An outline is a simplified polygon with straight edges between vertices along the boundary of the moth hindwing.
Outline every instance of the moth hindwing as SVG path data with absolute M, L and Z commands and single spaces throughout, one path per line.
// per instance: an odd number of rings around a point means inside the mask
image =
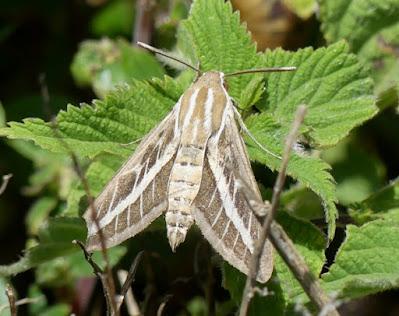
M 224 87 L 224 74 L 220 72 L 207 72 L 202 75 L 181 97 L 168 116 L 143 139 L 135 152 L 121 168 L 94 202 L 97 219 L 108 247 L 114 246 L 139 233 L 161 214 L 165 213 L 168 240 L 173 251 L 183 242 L 191 225 L 196 223 L 204 236 L 221 256 L 232 265 L 244 273 L 248 274 L 248 268 L 254 245 L 260 233 L 261 225 L 239 187 L 237 176 L 245 180 L 260 199 L 260 194 L 250 164 L 244 142 L 237 127 L 232 100 Z M 270 277 L 273 268 L 272 245 L 266 242 L 257 279 L 265 283 Z M 84 215 L 88 228 L 87 248 L 93 250 L 101 248 L 97 225 L 92 219 L 90 207 Z

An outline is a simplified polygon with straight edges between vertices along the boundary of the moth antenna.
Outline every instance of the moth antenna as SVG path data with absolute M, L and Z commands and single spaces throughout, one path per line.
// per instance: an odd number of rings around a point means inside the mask
M 283 158 L 275 154 L 269 150 L 265 148 L 262 144 L 261 145 L 247 128 L 244 123 L 239 112 L 238 111 L 234 105 L 233 108 L 233 109 L 236 116 L 238 122 L 242 130 L 250 137 L 253 142 L 265 152 L 270 155 L 280 160 Z
M 277 72 L 295 71 L 296 69 L 296 67 L 292 66 L 288 66 L 286 67 L 279 67 L 263 68 L 251 69 L 241 70 L 230 73 L 225 74 L 225 77 L 232 76 L 240 75 L 245 74 L 258 73 Z
M 139 46 L 155 53 L 173 60 L 186 66 L 191 69 L 195 71 L 199 74 L 201 74 L 201 71 L 197 68 L 189 64 L 184 61 L 165 52 L 156 48 L 145 43 L 141 42 L 138 41 L 137 44 Z

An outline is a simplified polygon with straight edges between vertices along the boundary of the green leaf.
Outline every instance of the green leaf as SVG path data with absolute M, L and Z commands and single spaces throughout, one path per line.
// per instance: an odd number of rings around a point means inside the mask
M 305 186 L 300 184 L 297 184 L 284 191 L 281 196 L 280 203 L 284 209 L 291 214 L 300 218 L 310 220 L 315 219 L 319 219 L 323 216 L 324 212 L 321 204 L 320 199 L 315 193 Z
M 124 161 L 123 157 L 109 154 L 111 155 L 101 155 L 97 156 L 87 169 L 85 176 L 90 189 L 90 193 L 94 196 L 98 195 L 106 184 L 112 177 Z M 65 216 L 77 216 L 83 213 L 88 206 L 87 195 L 80 180 L 72 189 L 68 197 L 67 205 L 62 214 Z
M 185 55 L 191 58 L 191 62 L 194 64 L 200 63 L 201 71 L 218 70 L 226 73 L 238 70 L 255 68 L 259 61 L 259 57 L 256 53 L 256 46 L 252 41 L 248 32 L 245 27 L 240 22 L 239 12 L 233 12 L 231 3 L 220 0 L 208 0 L 198 1 L 193 2 L 188 19 L 182 22 L 178 35 L 178 45 Z M 229 93 L 239 104 L 243 108 L 250 106 L 245 96 L 253 94 L 247 87 L 250 83 L 253 76 L 244 76 L 231 77 L 228 81 Z M 255 89 L 260 89 L 256 84 Z M 204 17 L 206 17 L 206 23 L 204 23 Z M 241 92 L 245 90 L 245 94 Z
M 333 168 L 333 176 L 337 183 L 337 194 L 340 204 L 347 205 L 353 203 L 360 202 L 374 192 L 383 185 L 385 173 L 385 168 L 381 161 L 374 155 L 368 151 L 362 148 L 360 144 L 353 138 L 347 139 L 336 146 L 323 152 L 323 157 Z
M 55 154 L 41 148 L 33 143 L 19 140 L 14 140 L 7 143 L 13 148 L 13 149 L 26 158 L 32 161 L 35 168 L 33 173 L 29 177 L 29 185 L 23 188 L 23 193 L 27 195 L 37 195 L 46 188 L 50 188 L 53 192 L 54 187 L 58 191 L 58 195 L 61 199 L 65 199 L 70 189 L 70 185 L 75 175 L 69 160 L 65 155 Z
M 33 299 L 36 300 L 32 303 L 28 305 L 29 314 L 32 315 L 40 315 L 41 312 L 44 311 L 48 304 L 46 297 L 42 292 L 37 284 L 33 284 L 29 287 L 28 291 L 28 295 L 29 299 Z
M 79 50 L 75 56 L 71 66 L 71 70 L 76 82 L 82 86 L 91 85 L 98 96 L 103 97 L 118 84 L 125 83 L 131 83 L 133 79 L 149 79 L 155 77 L 161 77 L 164 73 L 163 69 L 153 55 L 147 52 L 134 47 L 126 41 L 122 40 L 112 41 L 108 39 L 103 39 L 99 41 L 88 40 L 81 44 Z
M 28 248 L 29 260 L 32 266 L 35 266 L 46 261 L 62 256 L 64 256 L 79 251 L 78 247 L 71 242 L 76 239 L 82 241 L 86 240 L 86 228 L 82 219 L 78 218 L 64 217 L 58 217 L 54 218 L 49 218 L 48 224 L 41 227 L 39 234 L 39 245 L 29 249 Z
M 287 170 L 287 174 L 296 179 L 316 193 L 322 200 L 325 211 L 326 222 L 329 224 L 328 234 L 331 239 L 334 235 L 335 229 L 335 220 L 338 214 L 335 204 L 336 200 L 335 186 L 332 177 L 328 171 L 331 167 L 319 158 L 303 155 L 298 153 L 294 153 L 291 158 Z M 267 113 L 263 113 L 259 115 L 252 115 L 246 121 L 246 125 L 254 136 L 260 143 L 265 144 L 265 147 L 273 152 L 282 152 L 281 145 L 282 141 L 288 133 L 288 129 L 282 127 L 274 121 L 272 117 Z M 278 169 L 281 161 L 267 154 L 256 145 L 249 141 L 248 149 L 251 159 L 258 161 L 265 164 L 274 171 Z
M 80 251 L 78 247 L 71 242 L 75 239 L 82 240 L 86 240 L 86 228 L 81 218 L 75 218 L 59 217 L 57 218 L 49 218 L 47 225 L 42 225 L 39 232 L 39 244 L 31 248 L 27 249 L 25 255 L 18 261 L 10 265 L 0 266 L 0 276 L 7 276 L 16 274 L 27 270 L 49 260 L 59 257 L 65 256 L 75 252 Z
M 0 276 L 5 276 L 14 275 L 45 263 L 51 260 L 59 258 L 61 262 L 69 262 L 68 265 L 79 264 L 83 264 L 84 258 L 79 247 L 71 242 L 75 240 L 85 241 L 87 232 L 83 219 L 70 217 L 56 217 L 54 218 L 49 218 L 47 225 L 41 225 L 39 233 L 39 242 L 37 245 L 27 249 L 25 255 L 16 263 L 6 266 L 0 266 Z M 125 246 L 113 247 L 114 250 L 110 251 L 110 261 L 114 265 L 126 251 Z M 75 271 L 73 267 L 69 266 L 68 271 L 73 276 L 79 275 L 79 272 Z M 98 253 L 95 257 L 100 266 L 104 264 Z M 80 272 L 85 275 L 88 270 L 83 268 Z M 76 255 L 81 253 L 81 257 Z M 52 267 L 56 269 L 57 265 Z
M 317 10 L 318 9 L 318 5 L 317 0 L 283 0 L 283 3 L 291 10 L 301 18 L 303 19 L 307 19 L 311 17 Z
M 168 77 L 162 80 L 154 79 L 148 82 L 142 81 L 134 81 L 131 86 L 122 87 L 112 92 L 102 101 L 97 100 L 93 102 L 93 107 L 84 105 L 80 108 L 69 105 L 67 111 L 61 111 L 56 117 L 58 130 L 56 134 L 51 125 L 40 119 L 25 119 L 23 123 L 9 122 L 9 128 L 0 128 L 0 134 L 12 138 L 26 139 L 31 140 L 43 148 L 55 152 L 69 153 L 65 143 L 78 155 L 92 157 L 104 151 L 127 157 L 132 151 L 127 144 L 140 138 L 147 133 L 168 113 L 183 91 L 183 88 Z M 62 137 L 62 141 L 58 138 Z
M 348 134 L 350 130 L 371 118 L 377 113 L 373 91 L 373 83 L 369 76 L 369 69 L 360 63 L 355 55 L 349 53 L 346 43 L 342 41 L 328 47 L 315 50 L 308 48 L 302 49 L 295 52 L 288 52 L 280 49 L 265 52 L 263 64 L 265 67 L 288 66 L 296 66 L 298 70 L 288 73 L 273 73 L 268 76 L 265 102 L 258 104 L 259 110 L 272 112 L 276 120 L 286 127 L 291 125 L 297 107 L 301 104 L 305 104 L 309 108 L 303 125 L 309 129 L 312 145 L 319 147 L 332 146 Z
M 93 270 L 86 260 L 82 251 L 78 248 L 78 252 L 65 256 L 56 258 L 53 260 L 45 262 L 39 265 L 35 271 L 36 279 L 37 283 L 43 285 L 52 287 L 73 286 L 78 279 L 84 277 L 89 277 L 94 276 Z M 110 264 L 112 266 L 116 265 L 122 257 L 126 254 L 127 248 L 123 246 L 116 246 L 107 250 Z M 102 268 L 105 266 L 103 257 L 100 251 L 96 251 L 91 258 Z
M 396 180 L 391 183 L 380 190 L 371 195 L 366 199 L 362 202 L 351 205 L 349 212 L 351 216 L 356 222 L 360 224 L 377 219 L 384 218 L 387 214 L 392 213 L 396 213 L 399 208 L 399 180 Z
M 128 0 L 118 0 L 116 1 L 112 1 L 98 11 L 94 16 L 90 24 L 92 32 L 97 36 L 106 36 L 113 37 L 119 35 L 123 35 L 130 36 L 132 31 L 134 20 L 135 14 L 135 10 L 134 3 Z
M 306 263 L 315 276 L 317 277 L 320 273 L 325 260 L 324 251 L 326 247 L 326 239 L 320 230 L 312 224 L 306 221 L 294 217 L 285 212 L 282 211 L 278 213 L 277 220 L 284 229 L 293 242 L 297 250 L 303 257 Z M 284 262 L 279 256 L 276 256 L 275 268 L 282 289 L 282 293 L 287 304 L 291 304 L 296 303 L 299 298 L 305 296 L 301 286 Z
M 323 285 L 325 289 L 332 293 L 336 294 L 338 298 L 354 298 L 387 290 L 399 287 L 399 268 L 398 264 L 399 258 L 399 211 L 397 208 L 396 212 L 389 213 L 382 219 L 376 220 L 359 227 L 352 225 L 348 225 L 346 233 L 347 237 L 337 255 L 334 263 L 327 274 L 323 275 Z
M 377 84 L 375 91 L 379 93 L 399 83 L 399 61 L 397 53 L 397 47 L 399 43 L 399 4 L 397 0 L 365 0 L 361 1 L 351 0 L 322 0 L 320 6 L 320 18 L 322 22 L 322 29 L 328 42 L 333 42 L 343 39 L 348 41 L 352 50 L 359 55 L 359 57 L 373 67 L 373 74 Z
M 38 233 L 40 226 L 44 223 L 51 211 L 55 208 L 57 204 L 57 200 L 53 197 L 49 196 L 44 196 L 35 201 L 31 208 L 29 210 L 25 220 L 26 225 L 28 229 L 29 234 L 34 235 Z

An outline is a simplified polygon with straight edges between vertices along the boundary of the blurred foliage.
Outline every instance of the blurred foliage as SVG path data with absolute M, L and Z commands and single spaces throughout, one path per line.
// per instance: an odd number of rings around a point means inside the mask
M 0 145 L 0 174 L 15 174 L 0 199 L 0 233 L 2 248 L 0 263 L 0 315 L 8 315 L 4 286 L 11 281 L 19 298 L 32 298 L 33 302 L 19 310 L 27 315 L 64 315 L 85 313 L 86 308 L 101 311 L 102 292 L 81 252 L 72 239 L 86 240 L 86 228 L 80 214 L 88 207 L 87 195 L 71 161 L 69 147 L 77 157 L 93 195 L 97 195 L 145 134 L 165 116 L 194 78 L 193 72 L 132 45 L 134 34 L 149 32 L 152 44 L 207 70 L 232 71 L 257 67 L 296 66 L 296 72 L 238 76 L 227 79 L 228 88 L 253 135 L 272 152 L 280 154 L 296 108 L 301 103 L 307 104 L 309 111 L 302 129 L 302 136 L 288 167 L 289 180 L 283 193 L 278 219 L 328 293 L 339 299 L 348 300 L 399 287 L 399 231 L 398 200 L 399 151 L 397 110 L 399 97 L 398 57 L 399 33 L 398 22 L 399 2 L 395 0 L 315 0 L 248 1 L 196 0 L 190 8 L 190 0 L 148 1 L 147 11 L 133 0 L 119 0 L 78 2 L 41 0 L 33 1 L 2 1 L 0 5 L 0 68 L 3 74 L 0 98 L 0 135 L 7 136 Z M 166 314 L 206 315 L 211 301 L 218 315 L 231 315 L 240 303 L 245 277 L 204 246 L 202 235 L 194 228 L 176 254 L 172 254 L 166 242 L 164 222 L 161 218 L 135 238 L 108 251 L 114 269 L 128 269 L 138 251 L 145 249 L 149 252 L 141 262 L 133 288 L 144 314 L 155 314 L 159 305 L 166 300 Z M 267 311 L 276 315 L 290 315 L 312 307 L 302 289 L 282 260 L 276 254 L 274 275 L 266 285 L 269 295 L 253 299 L 250 315 L 259 315 Z M 250 139 L 245 139 L 260 184 L 268 193 L 280 161 L 258 149 Z M 332 242 L 327 250 L 335 259 L 326 259 L 325 250 L 335 233 L 338 210 L 345 223 L 338 219 L 337 226 L 345 229 L 346 239 L 340 243 Z M 41 91 L 47 87 L 51 96 L 48 105 Z M 100 253 L 94 253 L 94 259 L 100 266 L 104 264 Z M 40 86 L 38 79 L 44 72 L 47 86 Z M 149 20 L 139 20 L 144 12 Z

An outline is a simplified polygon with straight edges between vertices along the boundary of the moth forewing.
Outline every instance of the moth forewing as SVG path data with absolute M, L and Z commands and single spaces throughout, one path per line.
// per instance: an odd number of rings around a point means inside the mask
M 167 193 L 168 177 L 173 164 L 174 158 L 179 141 L 179 137 L 175 133 L 176 108 L 180 105 L 176 104 L 174 108 L 161 123 L 152 130 L 141 142 L 134 153 L 125 163 L 106 186 L 94 202 L 98 222 L 104 236 L 107 247 L 114 246 L 135 235 L 144 229 L 167 209 Z M 88 229 L 87 249 L 90 251 L 102 249 L 96 224 L 93 220 L 91 207 L 89 207 L 84 214 Z
M 171 112 L 141 143 L 136 151 L 108 184 L 95 202 L 98 223 L 103 232 L 108 247 L 118 244 L 142 231 L 156 218 L 165 212 L 168 240 L 173 251 L 185 238 L 188 230 L 194 222 L 198 225 L 204 236 L 226 261 L 247 275 L 250 258 L 262 227 L 239 188 L 236 174 L 245 179 L 260 199 L 260 194 L 253 174 L 243 140 L 236 125 L 232 101 L 223 85 L 224 75 L 220 72 L 207 72 L 201 76 L 182 96 Z M 258 280 L 265 283 L 273 271 L 272 246 L 267 241 L 262 257 Z M 92 219 L 89 207 L 84 216 L 88 226 L 88 248 L 92 250 L 101 248 L 96 226 Z

